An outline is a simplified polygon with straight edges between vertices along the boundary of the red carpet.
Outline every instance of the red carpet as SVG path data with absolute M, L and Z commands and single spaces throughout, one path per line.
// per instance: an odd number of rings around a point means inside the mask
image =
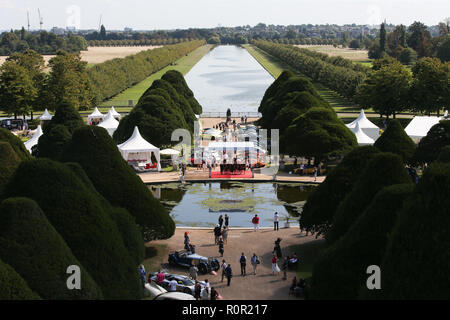
M 211 174 L 211 178 L 214 179 L 243 179 L 243 178 L 247 179 L 247 178 L 251 179 L 252 177 L 252 172 L 250 171 L 246 171 L 245 174 L 227 175 L 228 174 L 221 175 L 220 172 L 212 172 Z

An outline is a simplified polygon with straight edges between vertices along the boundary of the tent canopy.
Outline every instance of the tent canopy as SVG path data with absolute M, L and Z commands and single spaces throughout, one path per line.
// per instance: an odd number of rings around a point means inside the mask
M 102 122 L 97 126 L 105 128 L 111 136 L 112 136 L 117 129 L 119 125 L 119 123 L 115 118 L 111 110 L 110 110 Z
M 52 120 L 52 116 L 53 117 L 46 108 L 45 111 L 41 117 L 40 116 L 39 120 L 44 121 L 48 121 Z
M 32 148 L 36 145 L 38 144 L 39 138 L 43 135 L 43 131 L 42 130 L 41 125 L 39 125 L 36 130 L 32 138 L 24 143 L 25 146 L 27 150 L 31 153 Z
M 115 119 L 120 121 L 121 117 L 122 117 L 121 114 L 116 111 L 114 107 L 112 107 L 109 112 L 113 114 L 112 115 Z
M 93 113 L 89 115 L 87 120 L 89 125 L 91 120 L 97 119 L 101 119 L 103 120 L 105 116 L 105 115 L 100 112 L 97 107 L 96 107 Z
M 439 123 L 444 118 L 435 116 L 415 116 L 405 129 L 406 134 L 417 143 L 424 137 L 428 134 L 429 130 L 435 125 Z
M 209 150 L 256 150 L 259 148 L 252 142 L 211 142 L 206 148 Z
M 356 125 L 354 129 L 351 129 L 351 130 L 355 135 L 357 139 L 358 145 L 362 146 L 367 145 L 372 145 L 375 143 L 374 139 L 373 139 L 367 135 L 363 132 L 359 125 L 359 123 L 356 123 Z
M 362 109 L 360 114 L 357 119 L 356 119 L 352 122 L 351 123 L 346 125 L 351 130 L 356 128 L 356 124 L 358 124 L 360 128 L 365 134 L 371 138 L 371 139 L 376 140 L 378 139 L 380 134 L 380 130 L 378 126 L 377 126 L 369 120 L 367 118 L 365 114 L 364 109 Z
M 165 149 L 159 152 L 161 153 L 159 154 L 164 155 L 179 155 L 180 153 L 181 152 L 173 149 Z

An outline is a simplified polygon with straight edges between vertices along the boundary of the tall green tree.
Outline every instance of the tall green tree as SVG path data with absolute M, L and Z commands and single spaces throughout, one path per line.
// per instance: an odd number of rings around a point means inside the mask
M 356 98 L 360 105 L 366 108 L 372 108 L 381 115 L 384 115 L 388 117 L 393 114 L 394 119 L 396 114 L 406 109 L 408 105 L 408 102 L 412 77 L 408 70 L 399 62 L 395 62 L 384 66 L 377 70 L 372 72 L 362 84 L 358 88 Z
M 385 23 L 382 23 L 380 29 L 380 51 L 382 52 L 386 52 L 386 37 L 387 35 L 385 27 Z
M 411 91 L 415 107 L 416 110 L 430 114 L 432 112 L 437 112 L 439 116 L 440 110 L 450 107 L 450 86 L 449 88 L 450 71 L 449 64 L 444 64 L 437 58 L 430 58 L 426 57 L 419 60 L 412 69 L 414 76 Z
M 420 22 L 416 21 L 407 28 L 409 33 L 407 39 L 408 46 L 412 48 L 417 51 L 419 58 L 425 57 L 430 55 L 431 45 L 431 35 L 426 25 Z
M 14 114 L 15 118 L 20 114 L 24 115 L 29 113 L 32 109 L 33 103 L 37 95 L 37 90 L 31 76 L 25 67 L 22 66 L 13 61 L 6 61 L 0 68 L 0 110 L 1 110 L 8 114 Z

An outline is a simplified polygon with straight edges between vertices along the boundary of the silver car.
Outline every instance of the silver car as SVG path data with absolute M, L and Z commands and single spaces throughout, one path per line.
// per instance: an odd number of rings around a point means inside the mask
M 194 295 L 195 285 L 195 280 L 193 280 L 188 277 L 183 275 L 171 274 L 164 272 L 165 278 L 160 286 L 167 290 L 169 289 L 169 283 L 172 279 L 177 281 L 177 292 L 181 292 L 189 294 Z M 154 272 L 156 273 L 153 273 L 151 278 L 152 282 L 156 283 L 157 277 L 158 272 Z M 199 281 L 200 284 L 202 289 L 206 287 L 206 283 L 203 281 Z

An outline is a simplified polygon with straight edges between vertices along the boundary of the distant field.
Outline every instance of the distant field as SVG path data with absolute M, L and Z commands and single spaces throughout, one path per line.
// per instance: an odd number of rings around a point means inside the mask
M 340 56 L 347 59 L 354 61 L 368 61 L 369 59 L 367 50 L 357 50 L 346 48 L 341 48 L 335 47 L 331 45 L 295 45 L 298 47 L 307 49 L 319 52 L 324 53 L 330 56 Z
M 160 79 L 167 71 L 172 70 L 176 70 L 180 72 L 185 76 L 199 60 L 213 48 L 213 45 L 205 45 L 199 48 L 198 48 L 192 52 L 188 55 L 176 61 L 174 65 L 169 66 L 153 74 L 141 82 L 134 86 L 124 91 L 118 95 L 114 98 L 101 104 L 101 106 L 112 106 L 123 105 L 123 103 L 132 100 L 136 103 L 142 95 L 152 84 L 156 80 Z
M 82 60 L 87 62 L 89 66 L 104 62 L 116 58 L 123 58 L 127 56 L 136 54 L 142 51 L 155 49 L 162 46 L 131 46 L 129 47 L 89 47 L 87 51 L 82 51 L 81 54 Z M 47 65 L 48 61 L 55 55 L 45 55 L 44 59 Z M 0 65 L 2 65 L 7 58 L 7 56 L 0 56 Z

